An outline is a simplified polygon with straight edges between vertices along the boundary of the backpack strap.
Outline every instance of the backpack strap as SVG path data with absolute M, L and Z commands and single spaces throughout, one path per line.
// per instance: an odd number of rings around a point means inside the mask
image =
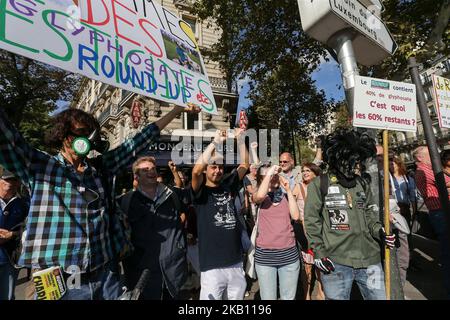
M 129 209 L 131 204 L 131 201 L 135 191 L 131 191 L 129 192 L 128 192 L 124 195 L 121 197 L 120 206 L 124 213 L 128 216 Z
M 329 180 L 329 178 L 327 174 L 321 174 L 320 177 L 320 191 L 322 199 L 323 204 L 324 203 L 326 195 L 328 194 Z
M 175 208 L 179 215 L 180 212 L 181 214 L 181 203 L 179 198 L 175 191 L 172 190 L 171 197 L 173 204 Z

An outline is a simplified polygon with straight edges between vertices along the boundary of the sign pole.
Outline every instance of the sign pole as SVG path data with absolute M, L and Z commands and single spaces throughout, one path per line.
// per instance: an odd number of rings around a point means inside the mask
M 389 134 L 388 130 L 383 130 L 383 161 L 384 183 L 384 227 L 386 234 L 390 234 L 390 228 L 389 193 L 389 157 L 388 152 L 389 148 L 388 143 Z M 386 299 L 390 301 L 391 295 L 390 258 L 390 251 L 385 245 L 385 281 Z
M 353 113 L 354 92 L 355 82 L 355 76 L 359 75 L 359 71 L 356 58 L 354 51 L 352 42 L 354 38 L 355 34 L 351 29 L 346 29 L 336 33 L 328 42 L 328 43 L 336 52 L 341 71 L 349 113 L 351 116 Z

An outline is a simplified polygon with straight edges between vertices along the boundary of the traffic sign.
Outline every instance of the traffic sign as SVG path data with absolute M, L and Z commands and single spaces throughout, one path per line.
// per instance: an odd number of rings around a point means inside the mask
M 352 42 L 357 62 L 363 65 L 368 66 L 377 64 L 387 57 L 393 54 L 397 50 L 397 45 L 384 23 L 380 19 L 357 0 L 298 0 L 301 19 L 303 30 L 310 36 L 323 43 L 328 43 L 331 37 L 337 32 L 341 30 L 351 28 L 357 31 L 355 37 Z M 383 5 L 379 1 L 365 0 L 364 4 Z

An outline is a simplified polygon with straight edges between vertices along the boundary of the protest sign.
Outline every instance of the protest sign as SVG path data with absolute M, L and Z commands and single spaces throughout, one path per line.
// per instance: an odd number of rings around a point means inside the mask
M 216 114 L 217 110 L 210 84 L 198 46 L 190 26 L 175 15 L 154 1 L 120 0 L 0 0 L 0 48 L 127 90 L 155 99 L 183 106 L 192 103 L 199 105 L 203 111 Z
M 433 74 L 432 80 L 433 78 L 433 92 L 436 111 L 439 120 L 439 124 L 441 128 L 450 128 L 450 79 L 444 78 Z
M 355 93 L 353 113 L 353 125 L 356 127 L 363 127 L 368 128 L 415 132 L 417 127 L 416 117 L 417 115 L 416 90 L 413 84 L 359 76 L 355 76 Z

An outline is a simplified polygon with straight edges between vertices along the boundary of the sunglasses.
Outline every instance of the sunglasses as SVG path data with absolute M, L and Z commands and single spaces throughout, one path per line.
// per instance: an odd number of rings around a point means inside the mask
M 289 163 L 289 161 L 279 161 L 279 163 Z

